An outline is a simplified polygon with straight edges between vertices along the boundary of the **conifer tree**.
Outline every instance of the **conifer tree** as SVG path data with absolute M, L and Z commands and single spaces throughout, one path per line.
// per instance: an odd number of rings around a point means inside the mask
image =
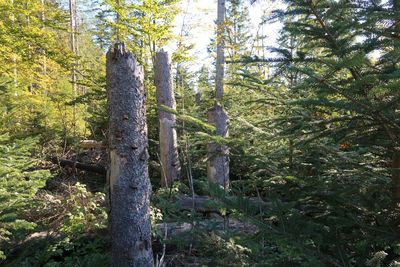
M 322 1 L 286 1 L 289 10 L 275 12 L 272 19 L 286 17 L 284 30 L 287 34 L 298 40 L 304 39 L 295 56 L 281 50 L 281 58 L 273 60 L 277 62 L 294 62 L 290 68 L 304 77 L 304 81 L 297 88 L 301 89 L 303 99 L 298 102 L 314 110 L 311 116 L 307 118 L 311 131 L 315 133 L 314 138 L 319 135 L 330 136 L 338 143 L 346 143 L 352 146 L 369 146 L 373 144 L 386 150 L 383 156 L 392 165 L 392 198 L 394 203 L 398 203 L 400 198 L 400 182 L 398 177 L 397 150 L 400 131 L 400 126 L 397 113 L 399 93 L 396 89 L 399 85 L 398 65 L 399 55 L 398 51 L 399 35 L 396 25 L 398 14 L 395 3 L 374 2 Z M 322 111 L 329 111 L 329 116 L 323 115 Z M 292 129 L 299 124 L 292 122 Z

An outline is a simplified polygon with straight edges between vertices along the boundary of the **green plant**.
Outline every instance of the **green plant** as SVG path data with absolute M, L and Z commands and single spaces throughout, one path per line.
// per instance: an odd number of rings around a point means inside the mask
M 75 185 L 70 187 L 70 196 L 66 199 L 64 204 L 69 207 L 69 211 L 65 215 L 66 217 L 61 227 L 60 231 L 70 236 L 74 236 L 93 232 L 107 228 L 107 213 L 104 206 L 106 197 L 104 193 L 99 192 L 93 193 L 87 191 L 86 186 L 80 183 L 76 183 Z
M 19 140 L 12 140 L 6 135 L 0 135 L 0 244 L 1 248 L 0 257 L 4 259 L 14 243 L 21 240 L 38 225 L 27 216 L 25 212 L 38 206 L 35 197 L 38 190 L 45 185 L 46 180 L 51 177 L 49 170 L 35 170 L 39 161 L 31 156 L 36 146 L 37 140 L 30 138 Z

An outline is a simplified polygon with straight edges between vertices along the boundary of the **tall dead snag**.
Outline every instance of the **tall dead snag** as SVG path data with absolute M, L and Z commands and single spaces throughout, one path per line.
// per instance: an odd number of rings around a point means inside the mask
M 160 153 L 160 157 L 162 168 L 162 174 L 161 185 L 164 187 L 170 187 L 175 179 L 179 176 L 180 170 L 180 165 L 177 146 L 177 135 L 175 127 L 176 123 L 176 116 L 173 114 L 159 110 L 158 113 L 160 130 L 159 131 Z M 167 52 L 162 51 L 156 53 L 155 70 L 155 79 L 156 89 L 157 107 L 163 105 L 176 110 L 176 105 L 173 87 L 172 83 L 171 66 L 170 58 Z
M 225 57 L 224 52 L 225 44 L 224 40 L 225 24 L 225 13 L 226 9 L 225 4 L 225 0 L 218 0 L 217 17 L 217 28 L 216 32 L 217 38 L 217 47 L 216 70 L 215 86 L 216 94 L 216 105 L 208 111 L 208 122 L 215 125 L 217 135 L 224 137 L 227 137 L 228 133 L 228 117 L 226 113 L 218 102 L 223 99 L 224 91 L 224 71 Z M 208 144 L 208 158 L 209 158 L 207 170 L 208 178 L 209 182 L 215 182 L 227 189 L 229 186 L 229 151 L 227 147 L 214 143 Z
M 131 53 L 125 50 L 124 44 L 118 43 L 107 52 L 107 88 L 109 111 L 109 165 L 108 174 L 110 209 L 110 215 L 112 247 L 112 266 L 153 266 L 153 258 L 151 244 L 151 230 L 149 206 L 151 190 L 151 186 L 148 174 L 148 144 L 145 102 L 146 98 L 143 81 L 143 71 Z
M 208 145 L 208 157 L 207 174 L 209 182 L 213 182 L 217 183 L 222 186 L 226 189 L 229 188 L 229 148 L 226 146 L 218 144 L 214 142 L 209 144 Z M 216 127 L 216 135 L 223 137 L 228 137 L 229 134 L 228 129 L 229 123 L 228 116 L 221 106 L 217 104 L 212 108 L 208 110 L 208 121 Z
M 216 64 L 216 75 L 215 82 L 216 96 L 217 100 L 221 100 L 223 98 L 224 90 L 224 83 L 223 83 L 225 72 L 224 73 L 225 55 L 224 51 L 225 47 L 225 42 L 224 38 L 225 32 L 225 13 L 226 11 L 225 0 L 218 0 L 217 5 L 217 23 L 216 34 L 217 38 L 216 42 L 217 47 Z

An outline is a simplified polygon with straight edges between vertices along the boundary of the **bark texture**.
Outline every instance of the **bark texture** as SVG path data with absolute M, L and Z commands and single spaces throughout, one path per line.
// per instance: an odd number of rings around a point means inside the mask
M 148 174 L 148 144 L 145 102 L 146 98 L 143 81 L 143 69 L 138 64 L 132 54 L 125 50 L 124 44 L 118 43 L 107 52 L 107 89 L 109 109 L 109 161 L 108 178 L 110 198 L 110 215 L 112 247 L 112 261 L 111 266 L 123 267 L 128 266 L 153 266 L 153 259 L 151 243 L 151 230 L 149 206 L 151 190 L 151 186 Z
M 195 95 L 195 101 L 196 105 L 200 106 L 199 105 L 201 104 L 201 100 L 202 94 L 201 92 L 197 92 Z
M 174 180 L 179 177 L 180 171 L 180 165 L 177 145 L 176 120 L 175 114 L 170 113 L 158 110 L 159 124 L 159 130 L 160 156 L 162 171 L 161 185 L 164 187 L 169 187 L 173 184 Z M 167 52 L 163 51 L 156 53 L 155 76 L 157 106 L 163 105 L 176 110 L 176 104 L 172 82 L 171 65 L 170 58 Z
M 224 70 L 225 58 L 224 51 L 225 45 L 224 38 L 225 24 L 224 26 L 226 8 L 225 5 L 225 0 L 218 0 L 217 15 L 217 47 L 216 70 L 216 80 L 215 84 L 216 90 L 216 96 L 217 100 L 222 99 L 224 92 L 224 86 L 223 82 L 224 76 Z
M 217 183 L 222 186 L 226 189 L 229 188 L 229 148 L 226 146 L 218 144 L 214 142 L 209 144 L 208 145 L 208 156 L 209 158 L 207 168 L 207 173 L 209 182 Z M 228 137 L 229 133 L 228 130 L 229 122 L 227 113 L 223 110 L 222 106 L 217 104 L 213 108 L 209 109 L 208 114 L 208 121 L 216 127 L 216 134 L 222 137 Z
M 225 24 L 225 13 L 226 11 L 225 0 L 218 0 L 217 15 L 217 47 L 216 70 L 215 88 L 217 104 L 208 111 L 208 119 L 209 123 L 215 125 L 216 129 L 216 134 L 223 137 L 228 137 L 228 117 L 226 113 L 218 103 L 223 98 L 224 92 L 224 71 L 225 57 L 224 52 L 225 44 L 224 40 Z M 228 147 L 220 145 L 216 143 L 210 143 L 208 146 L 208 155 L 209 159 L 207 169 L 208 181 L 217 183 L 226 189 L 229 188 L 229 151 Z

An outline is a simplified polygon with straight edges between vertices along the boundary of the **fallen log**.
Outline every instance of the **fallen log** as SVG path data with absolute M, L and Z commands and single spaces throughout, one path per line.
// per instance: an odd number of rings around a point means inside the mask
M 265 201 L 259 198 L 253 197 L 245 198 L 234 196 L 229 196 L 224 200 L 214 199 L 208 196 L 195 196 L 194 198 L 187 196 L 180 196 L 173 202 L 176 208 L 181 211 L 194 211 L 207 216 L 217 216 L 221 215 L 228 216 L 232 214 L 232 211 L 236 209 L 235 207 L 240 207 L 239 209 L 243 212 L 254 215 L 268 212 L 277 208 L 280 208 L 276 205 L 285 205 L 290 204 L 289 208 L 293 208 L 297 210 L 302 214 L 306 216 L 312 216 L 316 214 L 322 214 L 326 211 L 320 210 L 317 206 L 310 204 L 300 204 L 294 205 L 286 199 L 281 200 L 281 204 L 271 201 Z M 227 208 L 222 210 L 221 207 Z
M 75 161 L 60 158 L 52 156 L 53 157 L 47 157 L 47 159 L 55 164 L 57 164 L 61 166 L 62 167 L 69 166 L 73 167 L 77 169 L 83 170 L 91 172 L 105 175 L 107 172 L 106 168 L 103 166 L 99 165 L 87 164 Z
M 258 230 L 257 226 L 237 219 L 229 218 L 225 219 L 221 217 L 216 219 L 209 219 L 196 221 L 192 223 L 184 222 L 179 222 L 161 223 L 157 224 L 156 228 L 161 236 L 172 237 L 178 237 L 186 234 L 190 234 L 192 231 L 199 230 L 210 232 L 214 231 L 219 232 L 227 230 L 232 231 L 251 234 L 257 232 Z
M 181 196 L 174 202 L 180 210 L 185 210 L 189 211 L 194 210 L 201 213 L 220 213 L 220 210 L 218 208 L 211 205 L 212 201 L 218 201 L 217 199 L 213 199 L 208 196 L 195 196 L 194 198 L 187 196 Z M 227 201 L 234 202 L 245 201 L 249 204 L 256 208 L 271 207 L 272 203 L 270 202 L 266 202 L 259 198 L 251 197 L 253 198 L 240 199 L 234 196 L 227 197 Z
M 106 146 L 102 141 L 90 140 L 81 140 L 80 143 L 80 147 L 84 149 L 105 149 L 106 147 Z

